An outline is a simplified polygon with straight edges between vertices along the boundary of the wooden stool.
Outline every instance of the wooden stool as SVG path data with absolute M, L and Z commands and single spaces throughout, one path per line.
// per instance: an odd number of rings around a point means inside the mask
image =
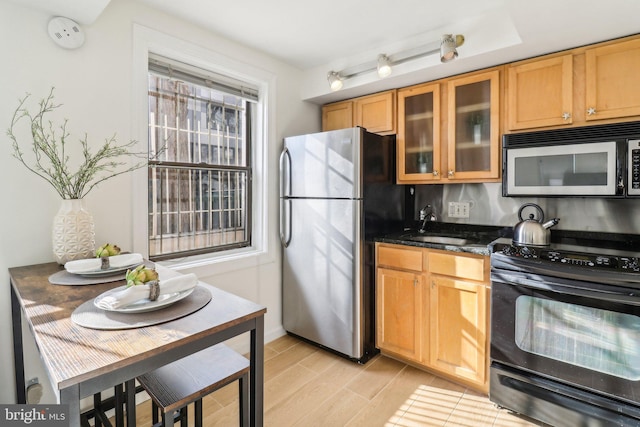
M 202 398 L 214 391 L 239 379 L 239 386 L 240 426 L 249 426 L 248 383 L 249 361 L 244 357 L 223 344 L 218 344 L 136 378 L 152 399 L 152 410 L 154 426 L 170 427 L 179 419 L 182 427 L 187 427 L 187 405 L 195 401 L 195 427 L 202 427 Z M 158 408 L 162 411 L 162 423 L 158 423 Z

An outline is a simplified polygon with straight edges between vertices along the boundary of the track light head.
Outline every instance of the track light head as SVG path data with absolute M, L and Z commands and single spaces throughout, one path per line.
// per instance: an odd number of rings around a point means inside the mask
M 390 75 L 392 72 L 391 62 L 387 55 L 383 54 L 379 54 L 377 61 L 377 73 L 380 78 L 384 78 Z
M 453 36 L 452 34 L 446 34 L 441 37 L 440 52 L 440 56 L 441 62 L 445 63 L 455 59 L 458 55 L 456 48 L 464 43 L 464 36 L 460 35 Z
M 330 87 L 332 91 L 337 91 L 343 88 L 343 82 L 341 77 L 340 77 L 339 73 L 332 71 L 331 70 L 328 74 L 327 79 L 330 85 Z

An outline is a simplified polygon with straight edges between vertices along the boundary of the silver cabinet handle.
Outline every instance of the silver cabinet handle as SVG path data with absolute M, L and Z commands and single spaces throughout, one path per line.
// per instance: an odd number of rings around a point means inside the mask
M 436 170 L 433 171 L 433 176 L 436 177 L 440 176 L 439 175 L 439 172 Z
M 454 171 L 453 170 L 449 170 L 448 172 L 448 176 L 451 177 L 455 176 L 454 175 Z
M 596 113 L 596 109 L 592 107 L 591 107 L 587 109 L 587 114 L 588 116 L 595 115 Z
M 567 121 L 568 120 L 571 118 L 571 114 L 567 112 L 564 112 L 562 115 L 563 120 Z

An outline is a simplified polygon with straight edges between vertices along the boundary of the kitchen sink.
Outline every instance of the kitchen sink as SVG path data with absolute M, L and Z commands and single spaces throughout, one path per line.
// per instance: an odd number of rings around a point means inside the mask
M 472 243 L 472 242 L 466 239 L 446 236 L 420 235 L 411 235 L 404 237 L 407 240 L 421 242 L 438 244 L 453 245 L 461 246 L 466 245 Z

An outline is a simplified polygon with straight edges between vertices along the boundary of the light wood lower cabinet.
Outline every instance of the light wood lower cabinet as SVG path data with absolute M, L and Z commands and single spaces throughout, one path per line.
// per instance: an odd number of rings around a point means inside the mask
M 488 289 L 484 284 L 432 274 L 430 278 L 429 317 L 429 353 L 428 366 L 458 378 L 467 380 L 479 386 L 483 386 L 486 380 L 487 350 L 487 330 L 486 326 L 487 312 Z
M 376 243 L 377 280 L 376 285 L 376 329 L 377 345 L 383 353 L 425 368 L 483 392 L 488 392 L 489 320 L 489 301 L 490 293 L 489 270 L 489 257 L 485 256 L 390 244 Z
M 422 358 L 420 332 L 422 320 L 422 290 L 424 283 L 422 275 L 417 273 L 381 268 L 377 268 L 377 294 L 381 297 L 377 298 L 377 310 L 378 320 L 376 332 L 378 346 L 413 361 L 420 362 Z

